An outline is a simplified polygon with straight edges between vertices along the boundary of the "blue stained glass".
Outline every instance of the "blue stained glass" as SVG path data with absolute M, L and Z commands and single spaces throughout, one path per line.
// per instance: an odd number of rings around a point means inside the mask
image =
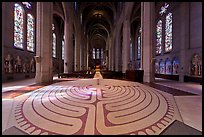
M 163 61 L 160 61 L 159 66 L 160 70 L 160 74 L 165 74 L 165 65 Z
M 172 61 L 173 67 L 173 74 L 178 74 L 179 64 L 179 62 L 177 58 L 174 58 L 173 63 Z
M 155 61 L 155 73 L 159 73 L 159 65 L 158 61 Z
M 172 66 L 171 62 L 169 58 L 167 58 L 166 63 L 166 74 L 172 74 Z

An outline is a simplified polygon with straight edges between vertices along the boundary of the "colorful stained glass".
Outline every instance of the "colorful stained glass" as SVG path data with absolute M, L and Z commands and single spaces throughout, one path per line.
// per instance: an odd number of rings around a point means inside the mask
M 64 40 L 65 36 L 63 36 L 62 45 L 62 58 L 64 61 Z
M 166 2 L 165 5 L 161 7 L 160 12 L 159 12 L 161 16 L 165 13 L 166 13 L 167 9 L 169 6 L 168 2 L 167 4 Z
M 56 57 L 56 35 L 57 34 L 53 33 L 53 42 L 52 55 L 54 57 Z
M 130 44 L 130 61 L 132 61 L 132 41 Z
M 55 30 L 55 27 L 53 23 L 52 26 L 52 30 Z
M 138 36 L 138 45 L 137 54 L 137 58 L 140 59 L 141 57 L 141 36 Z
M 165 35 L 165 52 L 168 52 L 172 50 L 172 13 L 170 13 L 166 16 L 166 20 Z
M 157 24 L 157 26 L 156 33 L 157 31 L 156 38 L 156 54 L 161 54 L 162 50 L 162 22 L 160 19 Z
M 31 2 L 22 2 L 22 4 L 23 4 L 27 7 L 25 8 L 31 9 L 32 7 Z
M 103 49 L 101 49 L 101 59 L 103 59 Z
M 77 2 L 74 2 L 74 8 L 76 12 L 77 9 Z
M 155 73 L 159 73 L 159 62 L 157 61 L 155 61 Z
M 92 52 L 93 56 L 93 59 L 95 59 L 95 49 L 94 47 Z
M 24 11 L 22 7 L 18 4 L 16 2 L 14 10 L 14 45 L 15 47 L 23 49 L 23 25 Z
M 179 64 L 179 62 L 177 58 L 174 58 L 173 63 L 172 61 L 173 67 L 173 74 L 176 75 L 178 74 Z
M 27 14 L 27 50 L 34 52 L 34 19 L 32 15 L 31 14 Z
M 167 58 L 165 65 L 166 63 L 166 74 L 172 74 L 172 66 L 171 62 L 169 58 Z
M 165 66 L 164 61 L 161 60 L 159 64 L 160 72 L 160 74 L 165 74 Z
M 100 56 L 99 55 L 99 51 L 100 53 L 99 49 L 97 49 L 96 53 L 96 57 L 98 60 Z
M 141 57 L 141 30 L 142 32 L 141 28 L 142 27 L 140 27 L 138 35 L 139 35 L 137 41 L 138 39 L 137 43 L 138 42 L 137 55 L 137 59 L 140 59 Z

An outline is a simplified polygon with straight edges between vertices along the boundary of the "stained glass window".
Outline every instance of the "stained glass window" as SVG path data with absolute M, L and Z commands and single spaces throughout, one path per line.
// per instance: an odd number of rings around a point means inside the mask
M 156 54 L 160 54 L 162 51 L 162 22 L 160 19 L 157 24 L 157 26 L 156 33 L 157 31 L 156 38 Z
M 137 56 L 138 59 L 142 58 L 141 57 L 141 28 L 140 26 L 139 32 L 138 36 L 139 35 L 137 40 L 138 42 Z
M 166 74 L 172 74 L 172 66 L 171 62 L 169 58 L 167 58 L 166 63 Z
M 171 51 L 172 49 L 172 13 L 168 13 L 168 15 L 166 16 L 166 20 L 165 35 L 165 52 Z
M 18 4 L 16 2 L 14 10 L 14 46 L 19 48 L 23 49 L 23 25 L 24 11 L 22 7 Z
M 142 58 L 141 57 L 141 40 L 140 42 L 141 38 L 142 37 L 138 36 L 138 51 L 137 49 L 138 53 L 137 56 L 138 54 L 138 59 Z
M 130 61 L 132 61 L 132 41 L 130 44 Z
M 52 55 L 54 57 L 56 57 L 56 35 L 57 34 L 53 33 L 53 42 Z
M 77 10 L 77 2 L 74 2 L 74 7 L 76 13 Z
M 155 73 L 159 73 L 159 63 L 156 59 L 155 64 Z
M 178 74 L 179 64 L 179 62 L 177 58 L 174 58 L 172 63 L 173 65 L 173 74 L 176 75 Z
M 64 61 L 64 42 L 65 36 L 63 36 L 62 45 L 62 58 Z
M 27 50 L 34 52 L 34 19 L 32 15 L 31 14 L 27 14 Z
M 94 47 L 92 52 L 93 56 L 93 59 L 95 59 L 95 49 Z
M 101 59 L 103 59 L 103 49 L 101 49 Z
M 55 30 L 55 27 L 53 23 L 52 26 L 52 30 Z
M 168 2 L 167 4 L 166 2 L 165 5 L 161 7 L 160 12 L 159 12 L 161 16 L 165 13 L 166 13 L 167 9 L 169 6 Z
M 164 61 L 161 60 L 159 64 L 160 74 L 165 74 L 165 66 Z
M 100 53 L 99 49 L 97 49 L 96 53 L 96 57 L 98 60 L 100 56 L 99 55 L 99 51 Z
M 25 8 L 31 9 L 32 7 L 31 2 L 22 2 L 22 4 L 23 4 L 27 7 Z

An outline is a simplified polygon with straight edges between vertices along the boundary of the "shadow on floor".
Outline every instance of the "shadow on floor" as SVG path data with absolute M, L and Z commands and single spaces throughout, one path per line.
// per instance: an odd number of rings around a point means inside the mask
M 158 84 L 154 83 L 142 83 L 144 84 L 157 89 L 168 93 L 173 95 L 174 96 L 185 96 L 194 95 L 198 95 L 196 94 L 195 94 L 188 92 L 180 90 L 173 88 Z
M 160 135 L 202 135 L 202 131 L 201 133 L 200 131 L 193 128 L 179 121 L 175 120 L 171 125 L 168 125 L 170 126 L 166 128 Z
M 5 130 L 2 134 L 3 135 L 29 135 L 23 131 L 22 131 L 16 127 L 14 126 L 11 127 Z

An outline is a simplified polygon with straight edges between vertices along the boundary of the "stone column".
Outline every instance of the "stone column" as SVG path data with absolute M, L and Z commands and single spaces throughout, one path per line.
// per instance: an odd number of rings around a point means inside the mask
M 7 12 L 6 8 L 6 4 L 8 3 L 3 2 L 2 4 L 2 75 L 3 73 L 2 77 L 2 81 L 4 81 L 5 77 L 4 79 L 5 75 L 4 64 L 4 56 L 5 58 L 4 51 L 4 47 L 6 44 L 5 43 L 5 39 L 7 35 L 6 33 L 5 35 L 6 29 L 6 24 L 7 24 L 5 19 L 4 21 L 3 19 L 7 18 L 6 17 Z
M 130 58 L 130 22 L 127 20 L 125 20 L 123 26 L 123 39 L 122 54 L 122 73 L 126 73 L 127 68 L 128 70 L 128 65 Z
M 65 38 L 64 43 L 65 41 L 64 50 L 64 73 L 72 73 L 73 71 L 73 55 L 74 57 L 73 48 L 73 29 L 72 22 L 70 21 L 71 20 L 66 18 L 65 21 L 65 25 L 64 25 L 65 27 L 64 32 Z
M 112 64 L 111 62 L 112 66 L 111 70 L 114 71 L 115 71 L 115 48 L 113 36 L 112 36 L 110 41 L 111 45 L 111 49 L 112 53 L 111 51 L 112 59 L 111 57 Z
M 82 43 L 84 42 L 81 42 L 80 47 L 80 66 L 79 70 L 82 71 L 83 69 L 84 61 L 83 63 L 84 54 L 85 48 L 84 50 L 84 45 Z M 83 40 L 82 39 L 82 41 L 83 41 Z
M 75 37 L 76 35 L 75 40 L 75 60 L 74 58 L 75 62 L 75 66 L 73 67 L 75 67 L 74 71 L 80 71 L 80 51 L 81 41 L 80 43 L 81 40 L 80 35 L 76 32 L 79 30 L 76 30 L 75 35 L 76 33 Z
M 88 70 L 87 64 L 89 63 L 87 63 L 88 53 L 87 40 L 85 38 L 84 44 L 85 42 L 84 49 L 84 53 L 83 60 L 84 64 L 83 68 L 84 70 Z
M 142 2 L 141 5 L 141 30 L 142 28 L 141 37 L 141 45 L 142 54 L 141 63 L 141 67 L 144 71 L 144 79 L 143 77 L 144 82 L 149 82 L 147 83 L 154 82 L 154 71 L 153 69 L 154 63 L 153 59 L 154 55 L 153 56 L 154 50 L 154 38 L 155 40 L 153 28 L 155 27 L 154 19 L 155 17 L 154 12 L 155 14 L 155 7 L 153 2 Z
M 35 60 L 36 58 L 36 71 L 35 82 L 38 83 L 43 83 L 52 82 L 53 78 L 52 67 L 52 31 L 53 13 L 53 3 L 51 2 L 37 2 L 37 9 L 36 36 L 36 55 Z
M 115 71 L 118 72 L 119 70 L 119 56 L 121 56 L 119 50 L 120 52 L 120 34 L 118 33 L 116 33 L 115 42 Z
M 87 36 L 86 43 L 87 43 L 86 46 L 86 68 L 88 71 L 89 67 L 88 69 L 89 65 L 89 45 L 88 38 Z M 92 54 L 91 53 L 91 55 L 92 55 Z
M 58 44 L 56 44 L 60 46 L 58 47 L 57 45 L 57 56 L 58 58 L 57 59 L 59 63 L 58 69 L 57 73 L 63 73 L 61 72 L 63 63 L 62 58 L 62 45 L 63 35 L 61 34 L 59 34 L 59 37 L 57 41 Z
M 115 66 L 114 61 L 115 57 L 114 52 L 115 54 L 113 42 L 112 36 L 110 40 L 111 50 L 111 71 L 114 71 L 114 64 Z
M 135 60 L 136 52 L 136 44 L 135 43 L 136 39 L 135 35 L 133 35 L 132 40 L 132 69 L 135 70 L 135 64 L 136 58 Z
M 188 72 L 188 70 L 186 62 L 186 48 L 189 47 L 190 42 L 189 41 L 189 32 L 190 26 L 189 24 L 190 20 L 189 21 L 190 15 L 190 5 L 187 1 L 187 3 L 182 3 L 181 8 L 180 27 L 181 25 L 180 38 L 180 63 L 179 76 L 179 80 L 180 82 L 184 82 L 184 77 Z
M 135 57 L 134 68 L 137 69 L 138 69 L 137 63 L 138 61 L 137 62 L 138 56 L 138 31 L 136 31 L 135 36 L 135 43 L 134 41 L 135 45 Z M 138 30 L 138 29 L 137 28 L 137 30 Z
M 111 46 L 109 41 L 110 37 L 109 39 L 108 37 L 107 42 L 109 48 L 108 51 L 108 70 L 111 70 L 111 57 L 112 59 L 111 52 L 112 54 Z

